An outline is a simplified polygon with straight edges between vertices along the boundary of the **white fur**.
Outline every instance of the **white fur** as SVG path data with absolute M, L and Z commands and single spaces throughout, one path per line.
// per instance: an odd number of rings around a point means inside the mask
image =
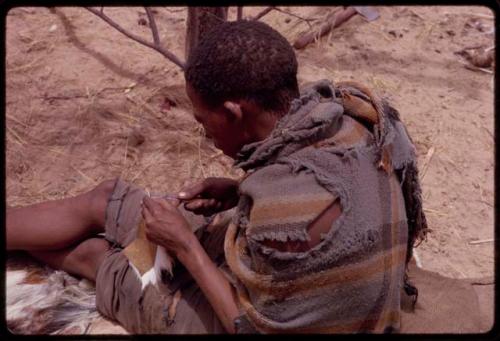
M 10 270 L 12 271 L 8 271 L 8 276 L 6 276 L 7 283 L 7 287 L 20 283 L 23 279 L 24 280 L 27 274 L 27 271 L 25 270 Z
M 420 257 L 418 255 L 417 250 L 414 249 L 413 252 L 413 256 L 415 260 L 417 267 L 422 268 L 422 263 Z
M 173 265 L 174 261 L 170 254 L 166 251 L 164 247 L 158 245 L 156 254 L 154 267 L 157 278 L 161 280 L 161 275 L 162 271 L 168 271 L 172 277 L 173 275 Z
M 148 284 L 157 285 L 158 279 L 154 270 L 154 267 L 152 268 L 142 275 L 141 279 L 142 283 L 142 289 L 143 291 Z
M 137 268 L 129 261 L 129 264 L 132 268 L 136 274 L 141 280 L 142 284 L 142 289 L 143 291 L 148 284 L 158 286 L 161 284 L 161 275 L 162 271 L 166 270 L 172 275 L 173 262 L 173 258 L 167 252 L 164 247 L 158 245 L 156 252 L 154 266 L 149 270 L 141 276 Z

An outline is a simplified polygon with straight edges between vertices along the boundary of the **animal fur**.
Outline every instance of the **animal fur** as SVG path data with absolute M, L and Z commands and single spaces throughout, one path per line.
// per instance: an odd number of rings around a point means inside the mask
M 86 280 L 78 280 L 62 271 L 51 271 L 47 267 L 42 273 L 37 269 L 6 271 L 6 319 L 8 329 L 15 334 L 86 334 L 92 322 L 101 317 L 95 305 L 95 289 L 92 283 Z M 30 280 L 37 271 L 38 281 Z
M 134 259 L 127 255 L 129 259 L 129 264 L 132 268 L 136 274 L 141 280 L 142 284 L 142 289 L 143 291 L 148 284 L 159 286 L 166 283 L 167 278 L 173 278 L 173 271 L 172 271 L 174 260 L 173 259 L 162 246 L 156 246 L 156 252 L 154 262 L 152 262 L 148 271 L 142 273 L 134 264 Z
M 128 259 L 130 265 L 142 283 L 142 291 L 149 284 L 161 287 L 162 284 L 165 284 L 168 277 L 172 278 L 173 274 L 173 268 L 174 260 L 172 256 L 168 254 L 165 248 L 150 242 L 146 237 L 145 230 L 146 229 L 144 220 L 141 220 L 138 227 L 137 238 L 125 248 L 123 252 Z

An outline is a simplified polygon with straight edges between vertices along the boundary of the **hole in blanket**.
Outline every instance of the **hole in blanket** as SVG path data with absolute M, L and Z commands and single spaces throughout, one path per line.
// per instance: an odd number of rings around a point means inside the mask
M 320 86 L 316 87 L 317 92 L 323 97 L 326 98 L 332 98 L 334 95 L 331 88 L 323 85 L 324 86 Z
M 305 252 L 316 246 L 323 240 L 322 236 L 330 231 L 334 221 L 338 219 L 342 212 L 342 208 L 338 197 L 337 199 L 315 218 L 307 228 L 307 231 L 310 238 L 310 241 L 293 240 L 282 241 L 266 239 L 259 242 L 264 246 L 272 248 L 282 252 Z

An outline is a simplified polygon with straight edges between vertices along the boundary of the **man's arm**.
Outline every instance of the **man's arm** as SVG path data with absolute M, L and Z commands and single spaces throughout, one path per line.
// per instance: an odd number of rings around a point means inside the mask
M 235 333 L 234 321 L 240 314 L 232 286 L 223 274 L 211 260 L 174 205 L 164 200 L 145 198 L 144 216 L 147 228 L 146 233 L 149 239 L 173 252 L 179 260 L 191 274 L 203 292 L 227 332 Z M 315 219 L 308 228 L 311 239 L 307 244 L 296 247 L 293 242 L 263 241 L 264 244 L 269 243 L 271 247 L 291 252 L 305 251 L 320 242 L 320 233 L 326 233 L 331 227 L 332 223 L 341 213 L 340 201 L 336 200 Z
M 233 295 L 232 286 L 223 274 L 211 260 L 192 231 L 190 226 L 177 209 L 178 201 L 170 201 L 162 199 L 153 199 L 145 196 L 142 214 L 146 223 L 145 233 L 148 239 L 172 252 L 191 274 L 208 300 L 227 332 L 235 333 L 234 321 L 239 315 L 236 299 Z
M 189 248 L 177 254 L 179 261 L 186 267 L 201 289 L 217 315 L 219 319 L 222 323 L 226 331 L 230 333 L 235 333 L 234 320 L 240 315 L 234 294 L 234 289 L 227 279 L 209 257 L 197 239 L 194 237 Z
M 208 256 L 196 237 L 191 242 L 191 246 L 185 250 L 177 254 L 179 261 L 183 263 L 200 287 L 216 313 L 228 333 L 235 333 L 234 325 L 234 321 L 240 314 L 236 304 L 237 300 L 234 294 L 234 289 L 225 277 Z M 337 199 L 309 225 L 308 231 L 312 239 L 304 245 L 297 246 L 294 242 L 267 241 L 268 246 L 276 248 L 282 251 L 294 252 L 305 251 L 320 243 L 321 239 L 320 235 L 329 231 L 333 222 L 341 215 L 341 210 L 340 201 Z

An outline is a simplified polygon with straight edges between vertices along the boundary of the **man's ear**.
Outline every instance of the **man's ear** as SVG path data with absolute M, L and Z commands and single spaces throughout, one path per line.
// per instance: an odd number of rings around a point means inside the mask
M 238 120 L 242 120 L 243 116 L 243 111 L 241 107 L 240 103 L 239 103 L 232 101 L 225 101 L 223 105 L 231 114 L 233 117 L 234 118 Z

